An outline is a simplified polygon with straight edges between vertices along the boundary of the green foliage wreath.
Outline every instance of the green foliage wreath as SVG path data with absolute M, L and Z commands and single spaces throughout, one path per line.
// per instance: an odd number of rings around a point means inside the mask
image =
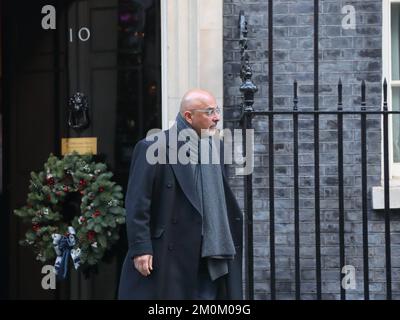
M 122 188 L 111 180 L 113 174 L 108 171 L 105 163 L 97 163 L 92 160 L 92 156 L 88 155 L 83 156 L 73 153 L 60 159 L 51 154 L 44 166 L 44 171 L 37 173 L 32 172 L 27 203 L 24 207 L 13 212 L 31 226 L 25 235 L 25 239 L 20 241 L 22 245 L 32 246 L 38 260 L 45 262 L 58 256 L 53 240 L 55 234 L 68 236 L 72 226 L 75 232 L 72 250 L 79 249 L 80 253 L 80 265 L 92 266 L 98 264 L 104 255 L 119 238 L 119 226 L 125 222 L 125 211 L 123 207 L 123 197 Z M 78 200 L 74 210 L 70 200 L 73 198 Z M 71 216 L 71 210 L 79 213 Z

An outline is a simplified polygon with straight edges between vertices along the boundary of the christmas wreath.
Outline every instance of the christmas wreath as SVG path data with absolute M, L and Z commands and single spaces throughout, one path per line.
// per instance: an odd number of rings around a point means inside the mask
M 119 238 L 119 226 L 125 222 L 125 211 L 123 207 L 123 197 L 122 188 L 111 180 L 113 174 L 107 170 L 107 166 L 103 163 L 93 161 L 92 156 L 74 153 L 65 156 L 60 159 L 51 154 L 44 166 L 44 170 L 38 173 L 32 172 L 27 200 L 27 205 L 13 212 L 31 226 L 25 235 L 25 239 L 19 242 L 23 245 L 32 246 L 36 255 L 37 260 L 44 262 L 55 258 L 55 272 L 59 278 L 65 279 L 68 267 L 68 260 L 70 255 L 76 270 L 80 265 L 91 266 L 98 264 L 104 255 Z

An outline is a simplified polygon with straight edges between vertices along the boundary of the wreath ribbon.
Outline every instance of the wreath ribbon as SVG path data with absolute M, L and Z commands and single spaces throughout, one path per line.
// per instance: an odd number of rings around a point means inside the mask
M 68 258 L 70 254 L 74 264 L 75 269 L 78 269 L 80 265 L 81 248 L 73 249 L 76 244 L 76 234 L 74 228 L 70 226 L 68 229 L 68 235 L 52 234 L 53 242 L 53 246 L 55 251 L 57 255 L 54 266 L 57 278 L 61 280 L 65 280 L 67 275 L 68 269 Z

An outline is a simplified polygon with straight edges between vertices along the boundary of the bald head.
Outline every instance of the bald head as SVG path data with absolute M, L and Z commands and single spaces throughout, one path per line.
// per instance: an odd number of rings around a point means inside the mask
M 217 102 L 214 96 L 210 92 L 200 89 L 192 89 L 185 94 L 182 99 L 180 109 L 180 113 L 182 116 L 192 127 L 200 136 L 202 130 L 206 130 L 206 135 L 212 135 L 216 132 L 216 128 L 217 124 L 220 119 L 219 112 L 215 112 L 209 115 L 208 116 L 207 110 L 211 108 L 212 109 L 217 109 Z
M 180 112 L 183 116 L 185 112 L 186 111 L 190 111 L 194 109 L 201 108 L 205 106 L 214 105 L 215 103 L 215 99 L 211 93 L 207 91 L 200 89 L 193 89 L 189 91 L 182 97 L 180 108 Z

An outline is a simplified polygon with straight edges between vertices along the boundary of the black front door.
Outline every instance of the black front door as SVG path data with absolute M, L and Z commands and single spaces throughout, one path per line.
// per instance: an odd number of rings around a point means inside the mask
M 123 229 L 120 234 L 122 238 L 108 261 L 98 265 L 98 273 L 86 279 L 80 273 L 72 272 L 68 281 L 57 285 L 57 290 L 43 290 L 41 286 L 41 272 L 42 264 L 37 261 L 29 248 L 19 246 L 18 240 L 22 238 L 27 228 L 12 214 L 12 210 L 25 204 L 30 172 L 42 170 L 43 164 L 51 152 L 60 156 L 61 138 L 74 137 L 97 137 L 98 158 L 106 162 L 115 174 L 114 178 L 125 190 L 128 174 L 130 157 L 135 143 L 150 129 L 161 126 L 161 76 L 160 9 L 159 0 L 138 1 L 128 0 L 41 1 L 3 1 L 2 17 L 4 21 L 3 40 L 3 118 L 6 125 L 4 141 L 5 179 L 4 192 L 7 205 L 2 212 L 2 230 L 7 234 L 8 264 L 8 289 L 10 298 L 29 298 L 52 299 L 56 298 L 99 299 L 111 299 L 115 297 L 119 275 L 120 263 L 126 248 Z M 88 98 L 90 125 L 85 131 L 76 131 L 67 125 L 68 98 L 79 91 Z M 56 14 L 56 29 L 43 29 L 42 20 L 49 12 L 42 13 L 42 8 L 47 5 L 53 6 Z

